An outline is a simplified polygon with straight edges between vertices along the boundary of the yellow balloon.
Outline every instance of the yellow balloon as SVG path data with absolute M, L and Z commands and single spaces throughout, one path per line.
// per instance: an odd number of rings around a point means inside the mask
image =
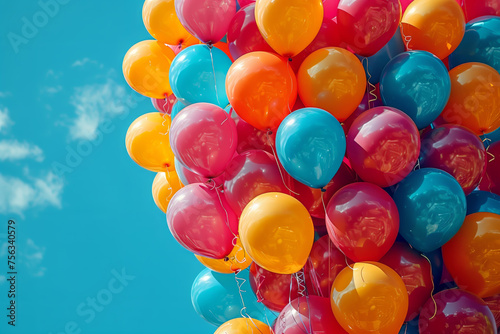
M 171 121 L 168 115 L 157 112 L 143 114 L 135 120 L 130 126 L 126 135 L 126 146 L 128 154 L 137 164 L 146 169 L 156 172 L 175 171 L 174 160 L 174 155 L 170 147 L 169 134 Z
M 170 201 L 173 196 L 177 191 L 183 187 L 183 186 L 175 171 L 166 172 L 158 172 L 153 181 L 152 188 L 152 192 L 153 198 L 155 203 L 159 209 L 166 213 L 167 208 Z
M 297 272 L 305 265 L 312 247 L 314 238 L 314 226 L 308 210 L 296 199 L 291 196 L 281 193 L 273 192 L 263 194 L 256 197 L 246 206 L 241 215 L 239 226 L 239 234 L 243 246 L 250 256 L 258 265 L 271 272 L 282 274 L 291 274 Z
M 259 30 L 266 41 L 275 51 L 281 55 L 289 58 L 295 56 L 307 47 L 314 39 L 318 33 L 322 24 L 324 11 L 322 0 L 257 0 L 255 7 L 255 19 Z
M 226 322 L 219 327 L 213 334 L 271 334 L 272 332 L 270 327 L 264 323 L 260 321 L 255 319 L 241 318 L 236 318 Z
M 251 265 L 252 261 L 245 251 L 243 247 L 239 238 L 237 238 L 236 243 L 232 251 L 226 258 L 222 259 L 214 259 L 196 255 L 195 256 L 203 265 L 212 270 L 220 273 L 229 274 L 235 273 L 236 271 L 243 270 L 247 268 Z
M 138 43 L 131 47 L 124 57 L 122 68 L 124 76 L 129 86 L 139 93 L 148 97 L 153 98 L 162 99 L 173 93 L 169 81 L 169 72 L 171 63 L 175 56 L 171 48 L 166 45 L 154 40 L 147 40 Z

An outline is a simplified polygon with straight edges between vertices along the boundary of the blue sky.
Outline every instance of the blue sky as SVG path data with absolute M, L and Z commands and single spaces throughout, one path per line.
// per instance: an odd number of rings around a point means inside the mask
M 150 38 L 141 20 L 142 1 L 59 0 L 59 8 L 52 7 L 52 16 L 42 14 L 43 8 L 38 1 L 6 1 L 1 12 L 0 63 L 0 307 L 0 332 L 21 334 L 76 333 L 212 333 L 216 328 L 200 319 L 191 306 L 190 291 L 192 281 L 203 268 L 190 253 L 177 244 L 168 231 L 164 215 L 155 205 L 151 196 L 151 183 L 155 175 L 136 165 L 127 155 L 124 140 L 128 126 L 137 116 L 154 110 L 149 100 L 133 92 L 126 84 L 121 72 L 122 59 L 129 47 L 139 41 Z M 7 219 L 15 219 L 17 230 L 17 310 L 16 327 L 7 326 L 6 313 L 8 283 L 6 279 Z M 98 298 L 106 304 L 91 311 L 90 302 Z M 25 22 L 39 24 L 31 32 Z

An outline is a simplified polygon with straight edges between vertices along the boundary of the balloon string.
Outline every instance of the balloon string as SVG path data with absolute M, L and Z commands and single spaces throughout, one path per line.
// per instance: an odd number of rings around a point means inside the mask
M 431 294 L 431 298 L 433 302 L 435 307 L 433 316 L 430 318 L 428 319 L 431 320 L 436 316 L 437 312 L 437 304 L 434 298 L 433 293 L 435 288 L 434 283 L 433 275 L 432 270 L 432 266 L 431 262 L 427 256 L 423 254 L 420 255 L 425 258 L 428 262 L 430 266 L 430 270 L 432 287 Z
M 301 297 L 306 297 L 306 301 L 308 306 L 309 318 L 310 320 L 311 318 L 309 300 L 304 282 L 305 281 L 303 267 L 299 272 L 289 275 L 291 276 L 290 287 L 289 303 L 291 306 L 291 295 L 293 284 L 294 277 L 298 286 L 298 295 Z M 300 328 L 303 333 L 309 334 L 313 334 L 311 326 L 311 321 L 309 321 L 309 328 L 308 330 L 303 320 L 302 314 L 300 311 L 300 298 L 298 298 L 297 301 L 298 314 L 301 325 L 302 323 L 302 328 L 293 316 L 294 323 Z
M 363 63 L 366 59 L 366 72 L 368 76 L 367 84 L 368 102 L 368 109 L 371 109 L 371 103 L 377 100 L 377 95 L 375 94 L 376 88 L 371 82 L 372 76 L 369 70 L 369 60 L 367 57 L 363 57 Z
M 318 274 L 313 265 L 311 258 L 309 256 L 308 260 L 308 264 L 310 268 L 309 271 L 309 275 L 312 281 L 315 294 L 320 295 L 318 296 L 324 297 L 323 292 L 322 294 L 321 286 L 319 280 Z
M 209 50 L 211 59 L 211 63 L 213 72 L 215 86 L 215 90 L 217 102 L 220 107 L 220 103 L 218 93 L 216 77 L 215 69 L 214 64 L 212 49 L 213 47 L 212 45 L 208 45 Z
M 222 186 L 222 185 L 218 187 L 215 187 L 215 190 L 219 200 L 220 204 L 224 211 L 226 216 L 226 225 L 231 233 L 232 233 L 235 238 L 238 236 L 234 233 L 229 224 L 229 216 L 227 211 L 224 206 L 222 202 L 222 200 L 220 196 L 218 188 Z M 215 185 L 215 182 L 214 183 Z
M 413 171 L 414 171 L 421 168 L 420 161 L 421 160 L 417 159 L 416 163 L 413 169 Z
M 488 162 L 489 163 L 493 162 L 494 161 L 496 157 L 489 151 L 489 149 L 491 145 L 492 140 L 486 136 L 485 132 L 483 130 L 483 139 L 482 141 L 484 146 L 486 147 L 485 150 L 487 154 L 490 158 Z
M 275 160 L 281 177 L 283 183 L 287 190 L 296 195 L 300 195 L 300 194 L 290 189 L 286 183 L 284 179 L 284 176 L 281 170 L 281 169 L 276 152 L 275 153 L 274 147 L 271 141 L 270 136 L 271 131 L 268 131 L 266 135 L 267 135 L 267 141 L 269 146 L 271 147 L 273 154 Z
M 162 107 L 163 113 L 166 113 L 165 108 L 167 106 L 168 102 L 167 103 L 168 95 L 165 93 L 164 103 Z
M 266 275 L 260 275 L 258 279 L 256 290 L 255 295 L 256 293 L 257 301 L 257 302 L 262 303 L 264 299 L 262 295 L 261 290 L 262 285 L 264 282 L 266 277 L 264 276 Z
M 166 126 L 165 125 L 166 120 L 167 121 L 166 117 L 171 117 L 165 113 L 161 113 L 162 115 L 162 127 Z M 165 133 L 159 132 L 160 135 L 168 136 L 170 129 L 170 125 L 169 125 Z
M 235 274 L 235 279 L 238 289 L 239 294 L 242 304 L 242 309 L 240 310 L 240 314 L 242 318 L 246 318 L 251 321 L 254 326 L 258 331 L 259 333 L 263 334 L 262 332 L 255 323 L 253 319 L 254 318 L 251 318 L 247 311 L 247 308 L 244 301 L 243 294 L 246 291 L 242 289 L 242 287 L 246 282 L 247 281 L 243 278 L 238 277 L 238 275 L 241 271 L 242 270 L 238 270 Z M 252 327 L 252 331 L 253 333 L 253 329 Z
M 412 51 L 412 47 L 411 49 L 409 45 L 410 43 L 412 38 L 413 37 L 409 35 L 405 35 L 402 23 L 400 25 L 401 32 L 404 38 L 404 40 L 407 52 L 408 51 Z

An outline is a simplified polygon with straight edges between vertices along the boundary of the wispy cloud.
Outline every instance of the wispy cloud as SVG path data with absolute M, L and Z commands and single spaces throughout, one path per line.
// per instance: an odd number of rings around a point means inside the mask
M 0 98 L 10 97 L 12 95 L 11 92 L 7 91 L 0 91 Z
M 62 91 L 63 87 L 61 85 L 58 85 L 54 86 L 47 86 L 42 89 L 43 92 L 51 95 L 55 94 L 61 91 Z
M 18 241 L 16 242 L 21 242 L 19 249 L 18 258 L 17 264 L 24 266 L 28 269 L 28 273 L 36 277 L 40 277 L 44 275 L 47 269 L 42 265 L 45 254 L 46 248 L 36 244 L 33 239 L 29 238 L 24 242 Z M 8 242 L 3 242 L 0 246 L 0 257 L 4 258 L 7 254 L 8 246 L 9 246 Z M 0 285 L 4 283 L 6 279 L 6 277 L 2 275 L 0 278 Z
M 98 68 L 103 68 L 104 66 L 97 61 L 95 60 L 90 59 L 86 57 L 85 58 L 77 60 L 72 64 L 72 67 L 82 67 L 86 65 L 90 64 L 100 67 Z
M 44 157 L 43 152 L 38 146 L 30 144 L 26 142 L 20 142 L 17 140 L 0 140 L 0 161 L 14 161 L 26 159 L 33 159 L 39 162 L 43 161 Z
M 6 129 L 13 124 L 13 122 L 10 118 L 9 116 L 9 112 L 7 108 L 0 108 L 0 133 L 3 132 L 5 132 Z

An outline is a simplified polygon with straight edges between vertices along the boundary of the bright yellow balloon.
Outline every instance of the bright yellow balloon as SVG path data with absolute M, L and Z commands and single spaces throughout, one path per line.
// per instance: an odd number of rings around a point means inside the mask
M 195 256 L 203 265 L 212 270 L 220 273 L 229 274 L 235 273 L 236 271 L 243 270 L 247 268 L 251 265 L 252 261 L 245 251 L 243 247 L 239 238 L 237 238 L 236 243 L 232 251 L 226 258 L 222 259 L 214 259 L 196 255 Z
M 258 265 L 271 272 L 282 274 L 291 274 L 300 270 L 306 263 L 314 241 L 314 226 L 309 212 L 297 199 L 282 193 L 272 192 L 260 195 L 255 198 L 246 206 L 241 215 L 239 226 L 239 234 L 243 246 L 250 256 Z
M 281 55 L 289 58 L 295 56 L 307 47 L 314 39 L 318 33 L 322 24 L 324 11 L 322 0 L 257 0 L 255 7 L 255 19 L 259 30 L 266 41 L 275 51 Z
M 171 63 L 175 56 L 171 48 L 166 45 L 154 40 L 147 40 L 138 43 L 131 47 L 125 56 L 122 67 L 123 73 L 126 80 L 130 87 L 142 95 L 152 98 L 162 99 L 173 93 L 169 81 L 169 72 Z
M 174 160 L 174 155 L 170 146 L 169 133 L 171 121 L 168 115 L 157 112 L 143 114 L 135 120 L 130 126 L 126 135 L 126 146 L 128 154 L 137 164 L 146 169 L 156 172 L 175 171 Z
M 183 187 L 183 186 L 175 171 L 168 172 L 158 172 L 153 181 L 152 188 L 152 192 L 153 198 L 155 203 L 159 209 L 166 213 L 167 208 L 170 201 L 173 196 L 177 191 Z
M 237 318 L 230 320 L 220 326 L 213 334 L 271 334 L 272 332 L 270 327 L 264 323 L 260 321 L 255 319 L 241 318 Z

